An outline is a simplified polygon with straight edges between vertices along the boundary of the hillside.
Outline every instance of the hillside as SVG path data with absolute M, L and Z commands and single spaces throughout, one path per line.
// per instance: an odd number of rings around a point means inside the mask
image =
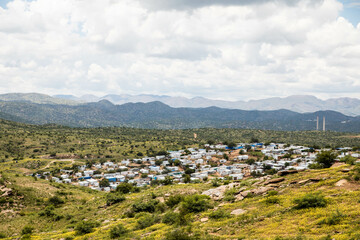
M 316 130 L 316 117 L 320 116 L 320 130 L 322 117 L 326 116 L 326 129 L 336 131 L 359 132 L 360 126 L 360 118 L 346 116 L 340 113 L 331 111 L 326 111 L 302 114 L 286 110 L 264 111 L 249 111 L 230 109 L 224 109 L 215 107 L 201 108 L 172 108 L 160 102 L 140 103 L 129 103 L 121 105 L 115 105 L 105 99 L 99 102 L 82 104 L 73 106 L 56 104 L 40 104 L 25 102 L 14 102 L 0 101 L 0 112 L 22 119 L 27 122 L 35 124 L 46 124 L 53 123 L 75 127 L 86 127 L 119 126 L 143 128 L 170 129 L 201 128 L 245 128 L 277 130 Z
M 217 200 L 205 198 L 199 202 L 194 198 L 208 189 L 215 189 L 211 182 L 195 184 L 174 185 L 141 189 L 138 193 L 125 194 L 125 200 L 111 205 L 107 205 L 110 194 L 64 184 L 51 183 L 45 180 L 23 176 L 23 171 L 32 172 L 27 161 L 16 164 L 1 163 L 2 170 L 0 184 L 3 195 L 1 202 L 0 233 L 4 236 L 18 237 L 30 228 L 34 239 L 110 239 L 110 232 L 114 232 L 125 239 L 322 239 L 359 239 L 358 219 L 360 204 L 358 200 L 360 185 L 356 180 L 359 173 L 358 167 L 347 172 L 348 165 L 322 170 L 310 170 L 286 176 L 278 183 L 269 184 L 266 178 L 249 179 L 238 182 L 220 182 L 220 185 L 225 184 L 221 189 L 225 189 L 225 197 Z M 317 207 L 299 207 L 298 201 L 307 194 L 311 196 L 321 196 L 321 204 Z M 49 166 L 53 169 L 55 165 L 46 165 L 46 160 L 40 160 L 37 166 Z M 201 208 L 186 208 L 188 201 L 194 201 L 191 206 L 198 206 Z M 58 162 L 63 167 L 72 163 L 69 162 Z M 178 202 L 176 196 L 186 197 Z M 55 207 L 49 207 L 49 203 L 56 204 Z M 154 206 L 149 208 L 144 206 Z

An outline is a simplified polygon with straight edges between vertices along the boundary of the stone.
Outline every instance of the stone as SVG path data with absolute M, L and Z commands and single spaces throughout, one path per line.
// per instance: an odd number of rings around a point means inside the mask
M 245 197 L 240 194 L 239 194 L 235 196 L 235 202 L 240 201 L 242 201 L 244 198 Z
M 343 180 L 340 180 L 337 182 L 335 184 L 336 187 L 341 187 L 349 183 L 348 182 L 346 179 L 341 179 Z
M 251 192 L 256 195 L 261 195 L 269 191 L 275 189 L 272 187 L 259 187 L 261 188 L 253 189 Z
M 201 218 L 200 221 L 201 222 L 207 222 L 209 220 L 206 216 L 205 218 Z
M 343 169 L 340 171 L 345 173 L 347 172 L 350 172 L 350 169 Z
M 264 185 L 273 184 L 273 183 L 277 183 L 281 182 L 285 180 L 285 178 L 274 178 L 276 179 L 271 179 L 265 182 Z
M 160 203 L 164 203 L 165 201 L 166 200 L 162 197 L 158 197 L 156 198 Z
M 235 209 L 237 210 L 233 210 L 231 213 L 231 215 L 236 215 L 234 216 L 240 215 L 246 213 L 246 210 L 240 209 Z
M 244 197 L 244 198 L 248 196 L 251 192 L 250 190 L 246 190 L 248 191 L 241 192 L 240 195 Z
M 305 179 L 307 180 L 302 180 L 297 183 L 301 185 L 304 184 L 305 184 L 311 181 L 310 179 Z

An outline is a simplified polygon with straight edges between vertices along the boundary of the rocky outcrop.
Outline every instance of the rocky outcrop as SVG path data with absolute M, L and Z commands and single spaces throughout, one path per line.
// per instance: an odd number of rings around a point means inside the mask
M 285 180 L 285 178 L 281 177 L 283 178 L 279 178 L 271 179 L 265 182 L 264 185 L 273 184 L 281 182 Z
M 214 200 L 222 200 L 224 197 L 225 192 L 230 189 L 240 186 L 240 183 L 231 183 L 227 185 L 223 185 L 216 188 L 207 190 L 202 193 L 203 195 L 207 195 L 208 196 Z M 241 191 L 239 188 L 239 192 Z
M 298 173 L 298 170 L 282 170 L 284 171 L 279 171 L 277 174 L 280 176 L 286 176 L 286 175 Z

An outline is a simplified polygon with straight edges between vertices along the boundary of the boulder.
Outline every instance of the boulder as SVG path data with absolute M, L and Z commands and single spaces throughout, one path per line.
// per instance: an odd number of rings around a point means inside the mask
M 201 218 L 200 221 L 201 222 L 206 222 L 210 219 L 206 217 L 205 218 Z
M 340 180 L 337 182 L 335 184 L 336 187 L 341 187 L 349 183 L 348 182 L 346 179 L 341 179 L 343 180 Z
M 261 195 L 269 191 L 275 189 L 272 187 L 262 187 L 255 189 L 251 190 L 252 193 L 256 195 Z
M 235 196 L 235 202 L 240 201 L 242 201 L 244 198 L 245 197 L 240 194 L 239 194 Z
M 298 184 L 302 185 L 307 183 L 311 181 L 310 179 L 305 179 L 307 180 L 302 180 L 298 182 Z
M 274 178 L 276 179 L 271 179 L 265 182 L 264 185 L 272 184 L 281 182 L 285 180 L 285 178 Z
M 239 215 L 246 213 L 246 210 L 240 209 L 235 209 L 237 210 L 233 210 L 231 213 L 231 215 L 236 215 L 234 216 Z

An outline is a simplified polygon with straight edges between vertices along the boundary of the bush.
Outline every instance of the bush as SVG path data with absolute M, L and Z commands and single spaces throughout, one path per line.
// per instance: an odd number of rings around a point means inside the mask
M 280 203 L 280 199 L 276 196 L 270 196 L 266 198 L 265 201 L 267 204 L 276 204 Z
M 182 203 L 181 207 L 181 211 L 185 213 L 196 213 L 204 211 L 210 208 L 209 196 L 196 194 L 194 195 L 193 195 L 185 197 Z
M 177 205 L 184 199 L 183 195 L 177 194 L 176 195 L 172 195 L 166 200 L 165 204 L 171 208 L 175 207 Z
M 28 234 L 32 234 L 32 233 L 34 229 L 32 226 L 26 226 L 22 229 L 21 234 L 23 235 Z
M 116 238 L 120 238 L 122 235 L 127 233 L 129 231 L 121 224 L 115 226 L 110 229 L 110 238 L 114 239 Z
M 165 240 L 190 240 L 192 239 L 190 235 L 185 231 L 182 229 L 176 229 L 172 231 L 167 234 L 166 233 Z
M 179 213 L 171 212 L 166 213 L 163 217 L 162 222 L 169 225 L 179 224 L 180 223 L 179 221 L 180 217 L 179 219 Z
M 137 221 L 137 229 L 144 229 L 149 227 L 159 222 L 159 218 L 156 216 L 149 214 L 145 214 L 144 216 L 140 217 Z
M 209 214 L 209 218 L 213 219 L 217 219 L 226 218 L 230 217 L 230 214 L 221 209 L 214 211 Z
M 55 206 L 58 206 L 65 203 L 65 201 L 63 199 L 58 196 L 54 196 L 48 199 L 48 203 L 49 203 Z
M 138 202 L 133 204 L 132 207 L 133 212 L 151 212 L 149 213 L 155 212 L 157 206 L 159 202 L 158 200 L 153 199 L 146 202 Z
M 0 238 L 6 238 L 7 236 L 6 237 L 5 233 L 0 232 Z
M 318 194 L 310 193 L 311 194 L 306 194 L 305 196 L 295 199 L 294 202 L 296 204 L 294 208 L 297 209 L 315 208 L 318 207 L 325 207 L 327 203 L 325 199 L 322 195 Z
M 39 212 L 40 217 L 41 216 L 44 216 L 51 217 L 55 215 L 54 210 L 55 209 L 53 205 L 49 205 L 51 206 L 47 206 L 43 211 Z
M 87 234 L 93 232 L 93 230 L 94 228 L 99 226 L 100 224 L 96 222 L 92 221 L 80 221 L 75 228 L 75 230 L 77 235 L 82 235 Z
M 124 183 L 126 182 L 119 184 L 116 189 L 116 191 L 121 193 L 124 194 L 128 193 L 133 191 L 133 185 L 129 183 Z
M 319 224 L 334 225 L 335 225 L 339 224 L 344 216 L 339 210 L 336 210 L 336 212 L 332 213 L 330 216 L 319 222 Z
M 278 191 L 274 190 L 270 190 L 269 192 L 268 190 L 267 196 L 273 196 L 278 195 Z
M 106 202 L 107 206 L 110 206 L 117 203 L 122 202 L 126 199 L 121 193 L 116 192 L 114 193 L 108 193 L 106 196 Z

